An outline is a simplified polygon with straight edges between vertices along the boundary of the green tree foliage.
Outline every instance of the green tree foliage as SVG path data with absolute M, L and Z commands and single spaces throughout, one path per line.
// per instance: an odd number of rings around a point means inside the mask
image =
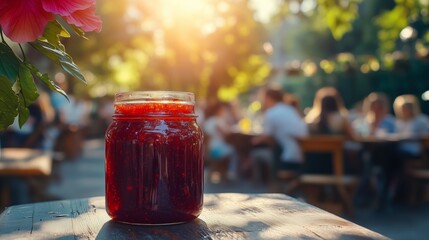
M 183 90 L 196 92 L 203 97 L 212 98 L 217 97 L 221 88 L 223 98 L 229 98 L 256 85 L 261 85 L 270 72 L 270 68 L 265 58 L 262 47 L 265 36 L 263 26 L 254 20 L 253 13 L 246 0 L 224 1 L 211 0 L 203 1 L 191 1 L 184 3 L 177 1 L 149 1 L 127 0 L 120 4 L 110 1 L 101 1 L 99 5 L 101 14 L 103 18 L 103 31 L 99 34 L 89 36 L 89 41 L 73 45 L 72 51 L 77 62 L 91 71 L 97 77 L 89 83 L 90 88 L 97 89 L 104 88 L 101 92 L 112 93 L 127 90 Z
M 358 6 L 361 0 L 318 0 L 318 12 L 322 17 L 324 21 L 329 28 L 334 38 L 338 40 L 342 38 L 345 33 L 349 32 L 352 28 L 352 23 L 357 17 L 358 10 Z
M 408 26 L 417 25 L 427 25 L 429 18 L 429 2 L 422 0 L 395 0 L 395 6 L 391 10 L 383 12 L 383 13 L 376 17 L 376 22 L 380 29 L 378 36 L 381 44 L 380 47 L 383 52 L 388 52 L 394 50 L 397 44 L 398 37 L 402 36 L 400 35 L 401 31 Z M 423 31 L 423 33 L 427 32 L 427 28 L 420 28 L 419 30 Z M 420 33 L 420 36 L 414 36 L 419 37 L 425 35 Z
M 416 44 L 425 50 L 429 39 L 427 27 L 428 6 L 424 0 L 388 0 L 384 1 L 362 0 L 314 0 L 315 8 L 305 11 L 292 9 L 291 4 L 299 5 L 312 0 L 285 0 L 270 23 L 264 25 L 254 20 L 254 11 L 249 7 L 248 0 L 192 0 L 184 2 L 163 0 L 155 1 L 125 0 L 120 2 L 101 0 L 97 7 L 103 19 L 103 31 L 99 34 L 88 34 L 88 41 L 63 42 L 83 69 L 88 80 L 88 88 L 94 96 L 129 90 L 183 90 L 197 92 L 201 97 L 230 99 L 238 94 L 265 83 L 269 75 L 273 73 L 267 55 L 262 48 L 264 41 L 269 41 L 272 35 L 281 39 L 281 46 L 273 51 L 283 51 L 289 58 L 312 62 L 317 65 L 318 71 L 316 75 L 292 77 L 303 79 L 302 83 L 290 82 L 292 89 L 311 103 L 311 99 L 315 90 L 323 85 L 336 85 L 346 93 L 346 101 L 349 105 L 373 90 L 391 91 L 397 94 L 402 93 L 401 89 L 413 89 L 392 87 L 388 84 L 400 84 L 396 79 L 401 75 L 394 71 L 414 71 L 407 75 L 421 80 L 420 69 L 411 69 L 400 70 L 400 61 L 391 53 L 395 50 L 403 51 L 405 46 L 413 49 Z M 417 32 L 414 42 L 404 42 L 399 39 L 400 33 L 406 26 L 412 26 Z M 277 27 L 292 17 L 300 23 L 281 32 L 276 31 Z M 414 66 L 426 66 L 422 63 Z

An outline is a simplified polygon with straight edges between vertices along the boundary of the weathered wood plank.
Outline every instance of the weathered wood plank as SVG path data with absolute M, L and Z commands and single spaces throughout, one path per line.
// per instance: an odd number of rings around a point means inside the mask
M 73 227 L 71 219 L 72 215 L 71 210 L 71 205 L 70 201 L 53 201 L 55 202 L 50 202 L 35 204 L 34 205 L 33 229 L 31 233 L 31 239 L 61 239 L 68 240 L 74 239 L 74 234 Z
M 0 216 L 0 238 L 9 239 L 28 239 L 32 231 L 33 223 L 34 209 L 34 205 L 30 204 L 26 205 L 15 206 L 12 208 L 7 208 Z
M 205 194 L 204 210 L 198 219 L 190 223 L 170 226 L 137 226 L 118 223 L 111 221 L 105 211 L 104 197 L 31 204 L 9 207 L 0 217 L 0 238 L 64 239 L 388 239 L 383 236 L 348 221 L 290 197 L 279 194 Z
M 73 228 L 76 238 L 81 239 L 95 239 L 97 236 L 104 223 L 110 219 L 105 210 L 105 201 L 104 196 L 100 198 L 94 198 L 89 201 L 87 199 L 75 200 L 71 200 L 71 202 L 73 217 L 72 221 L 73 223 Z

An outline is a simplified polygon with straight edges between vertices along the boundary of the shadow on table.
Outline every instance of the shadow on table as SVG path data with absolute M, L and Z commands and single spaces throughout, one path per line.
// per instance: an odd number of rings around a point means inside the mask
M 188 223 L 182 224 L 163 226 L 155 226 L 133 225 L 125 224 L 112 221 L 109 221 L 105 223 L 96 237 L 97 240 L 108 239 L 210 239 L 210 234 L 207 225 L 203 220 L 199 219 L 195 219 L 194 221 Z
M 353 234 L 344 234 L 340 235 L 338 239 L 341 240 L 370 240 L 374 239 L 374 238 L 363 236 L 361 236 Z

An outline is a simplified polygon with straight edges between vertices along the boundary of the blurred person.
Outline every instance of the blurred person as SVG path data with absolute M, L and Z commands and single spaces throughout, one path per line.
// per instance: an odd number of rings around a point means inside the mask
M 195 106 L 195 113 L 197 117 L 197 123 L 199 126 L 203 126 L 206 116 L 205 117 L 206 105 L 205 101 L 198 100 Z
M 43 137 L 44 137 L 43 132 L 44 132 L 45 124 L 42 109 L 39 104 L 40 100 L 37 100 L 28 106 L 29 112 L 29 116 L 27 120 L 21 128 L 18 122 L 18 117 L 16 117 L 13 123 L 7 130 L 4 134 L 2 141 L 2 147 L 11 148 L 29 148 L 42 149 Z
M 398 167 L 397 174 L 398 182 L 403 183 L 405 180 L 405 174 L 407 170 L 421 166 L 418 161 L 421 157 L 424 150 L 419 139 L 421 137 L 429 135 L 429 118 L 425 115 L 421 113 L 420 106 L 417 98 L 413 95 L 401 95 L 396 98 L 393 105 L 395 114 L 397 119 L 396 123 L 397 133 L 401 138 L 409 139 L 399 143 L 395 156 L 398 163 Z M 408 190 L 404 188 L 404 184 L 402 184 L 402 188 L 398 187 L 398 190 L 409 194 Z M 398 196 L 405 195 L 406 194 L 401 194 Z
M 389 113 L 390 106 L 388 97 L 383 93 L 379 93 L 373 92 L 367 96 L 364 100 L 363 107 L 364 117 L 357 119 L 353 122 L 353 126 L 356 132 L 362 136 L 383 136 L 383 135 L 395 133 L 396 129 L 396 121 L 394 117 Z
M 361 153 L 363 165 L 363 177 L 361 190 L 364 192 L 368 190 L 371 182 L 375 190 L 376 196 L 374 202 L 374 206 L 376 211 L 390 210 L 392 208 L 393 200 L 396 196 L 397 188 L 401 173 L 402 162 L 396 155 L 396 144 L 384 143 L 386 144 L 369 144 Z M 390 113 L 390 106 L 388 97 L 383 93 L 373 92 L 366 97 L 363 102 L 363 108 L 364 116 L 354 121 L 353 126 L 357 133 L 363 137 L 373 137 L 382 138 L 388 135 L 396 133 L 396 119 Z
M 312 108 L 305 118 L 305 120 L 309 127 L 310 134 L 315 135 L 338 135 L 350 140 L 354 138 L 355 134 L 348 118 L 348 113 L 343 103 L 342 97 L 336 89 L 332 87 L 325 87 L 318 90 L 315 96 Z M 306 172 L 332 174 L 332 157 L 330 154 L 318 153 L 306 155 Z M 346 154 L 345 170 L 348 172 L 357 172 L 359 167 L 357 162 L 357 151 L 350 150 L 350 149 L 354 142 L 346 141 L 344 146 Z
M 420 105 L 417 99 L 414 95 L 401 95 L 396 98 L 393 105 L 395 114 L 397 118 L 396 125 L 397 132 L 400 136 L 412 138 L 423 136 L 429 134 L 429 118 L 421 113 Z M 420 144 L 418 140 L 414 141 L 407 141 L 400 144 L 399 147 L 400 154 L 406 157 L 415 158 L 419 157 L 422 149 Z
M 91 104 L 82 97 L 77 97 L 69 94 L 69 104 L 65 105 L 60 110 L 60 133 L 58 137 L 57 146 L 58 150 L 64 153 L 67 159 L 74 159 L 78 157 L 82 153 L 83 149 L 83 144 L 85 132 L 85 129 L 88 125 L 91 108 Z
M 203 131 L 207 134 L 208 138 L 208 155 L 210 160 L 215 161 L 220 161 L 228 157 L 229 161 L 227 173 L 228 180 L 234 180 L 237 178 L 238 170 L 239 159 L 237 154 L 234 148 L 230 144 L 226 142 L 225 138 L 230 132 L 230 125 L 227 121 L 228 117 L 228 107 L 226 103 L 221 102 L 217 102 L 212 106 L 208 107 L 206 115 L 206 120 L 203 125 Z
M 43 117 L 45 121 L 48 125 L 54 121 L 55 117 L 55 111 L 50 101 L 50 96 L 47 92 L 41 91 L 39 91 L 39 97 L 38 99 L 40 108 L 41 108 L 43 115 Z
M 299 98 L 296 95 L 288 93 L 285 93 L 283 97 L 284 103 L 293 107 L 298 113 L 301 117 L 304 117 L 304 114 L 302 110 L 301 111 L 301 106 Z
M 54 151 L 55 146 L 57 139 L 60 134 L 63 123 L 62 115 L 63 117 L 61 110 L 69 104 L 69 100 L 64 96 L 56 91 L 51 91 L 49 95 L 51 105 L 53 109 L 54 113 L 54 119 L 46 130 L 45 136 L 45 140 L 43 143 L 43 148 L 48 151 Z M 55 74 L 54 81 L 66 94 L 69 92 L 69 87 L 64 74 L 60 72 Z M 54 157 L 59 158 L 58 155 Z
M 20 127 L 18 121 L 17 117 L 14 122 L 8 129 L 4 135 L 4 138 L 2 142 L 4 147 L 30 148 L 43 149 L 43 142 L 46 137 L 45 134 L 46 128 L 53 119 L 54 115 L 47 93 L 40 91 L 37 100 L 28 106 L 29 112 L 29 117 L 22 127 Z
M 61 109 L 61 121 L 65 124 L 69 126 L 73 126 L 81 129 L 87 126 L 89 121 L 89 117 L 91 110 L 91 103 L 90 103 L 82 96 L 78 96 L 69 94 L 69 98 L 70 102 Z
M 59 112 L 62 108 L 68 104 L 69 102 L 66 97 L 56 91 L 51 91 L 50 96 L 51 104 L 54 110 L 56 115 L 57 115 L 56 118 L 59 118 L 60 113 Z M 67 94 L 69 93 L 69 85 L 64 74 L 65 73 L 60 72 L 55 74 L 54 80 L 57 85 Z
M 63 153 L 67 159 L 73 159 L 77 157 L 81 154 L 83 147 L 83 137 L 84 129 L 87 125 L 91 108 L 90 104 L 81 97 L 74 96 L 69 90 L 69 86 L 64 74 L 58 72 L 55 76 L 55 80 L 60 87 L 67 93 L 68 100 L 63 96 L 57 92 L 53 91 L 50 95 L 51 103 L 55 111 L 55 118 L 54 122 L 47 131 L 47 141 L 45 141 L 45 149 Z
M 357 101 L 359 102 L 355 103 L 351 110 L 349 111 L 348 116 L 350 122 L 352 122 L 363 117 L 364 116 L 363 107 L 363 101 Z
M 227 113 L 228 120 L 228 124 L 230 124 L 232 126 L 236 126 L 242 117 L 241 110 L 240 102 L 236 99 L 227 104 L 227 108 L 228 114 Z
M 115 111 L 114 106 L 114 98 L 110 96 L 106 95 L 107 96 L 103 96 L 100 100 L 100 104 L 98 110 L 98 114 L 101 119 L 102 119 L 104 125 L 103 128 L 105 131 L 109 125 L 113 122 L 113 118 L 112 117 Z
M 312 108 L 305 118 L 306 123 L 309 125 L 309 129 L 311 134 L 343 135 L 349 138 L 353 138 L 354 134 L 353 130 L 348 120 L 347 110 L 344 106 L 342 99 L 340 95 L 336 89 L 332 87 L 326 87 L 318 90 L 316 94 Z
M 267 172 L 269 178 L 273 177 L 271 171 L 277 168 L 299 172 L 302 164 L 302 155 L 298 144 L 295 138 L 307 135 L 308 131 L 307 126 L 296 110 L 292 106 L 288 105 L 283 102 L 283 91 L 275 89 L 266 89 L 263 104 L 266 111 L 264 115 L 263 126 L 263 134 L 253 137 L 252 143 L 255 147 L 250 154 L 255 180 L 262 180 L 261 169 L 261 165 L 267 167 Z

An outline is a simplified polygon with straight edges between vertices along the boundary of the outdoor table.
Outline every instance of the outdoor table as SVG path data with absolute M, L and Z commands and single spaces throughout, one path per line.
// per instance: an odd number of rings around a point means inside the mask
M 393 200 L 391 196 L 393 196 L 397 189 L 398 183 L 403 175 L 405 170 L 404 168 L 405 160 L 399 154 L 398 148 L 401 143 L 409 141 L 418 141 L 419 137 L 413 137 L 394 134 L 386 134 L 381 136 L 359 137 L 355 140 L 362 144 L 363 156 L 363 171 L 361 185 L 361 192 L 368 188 L 372 177 L 374 177 L 374 172 L 377 172 L 376 177 L 379 181 L 377 185 L 374 207 L 378 210 L 382 210 L 390 208 Z M 380 170 L 374 171 L 374 167 Z
M 105 210 L 105 197 L 98 197 L 83 199 L 55 201 L 13 206 L 6 209 L 0 216 L 0 237 L 7 239 L 387 239 L 386 237 L 357 225 L 351 222 L 285 195 L 279 194 L 245 194 L 224 193 L 220 194 L 205 194 L 204 208 L 199 218 L 189 223 L 166 226 L 153 226 L 129 225 L 115 222 L 110 219 Z
M 4 148 L 0 150 L 0 182 L 4 182 L 0 186 L 0 206 L 5 206 L 10 204 L 11 193 L 10 192 L 9 181 L 13 178 L 19 177 L 25 179 L 28 177 L 45 176 L 50 176 L 52 169 L 52 158 L 50 152 L 42 151 L 33 149 L 21 148 Z
M 251 172 L 252 168 L 251 163 L 249 157 L 252 150 L 254 146 L 253 145 L 251 141 L 257 135 L 252 133 L 234 132 L 230 132 L 226 137 L 226 141 L 233 147 L 237 154 L 239 158 L 239 170 L 242 176 L 243 175 L 247 175 Z
M 235 149 L 240 156 L 247 157 L 252 149 L 253 145 L 251 142 L 252 138 L 253 138 L 258 135 L 255 135 L 257 134 L 238 132 L 230 132 L 226 137 L 226 141 L 232 145 L 233 145 Z
M 38 150 L 22 148 L 5 148 L 0 150 L 0 176 L 41 176 L 39 175 L 47 176 L 51 174 L 52 158 L 50 153 Z

